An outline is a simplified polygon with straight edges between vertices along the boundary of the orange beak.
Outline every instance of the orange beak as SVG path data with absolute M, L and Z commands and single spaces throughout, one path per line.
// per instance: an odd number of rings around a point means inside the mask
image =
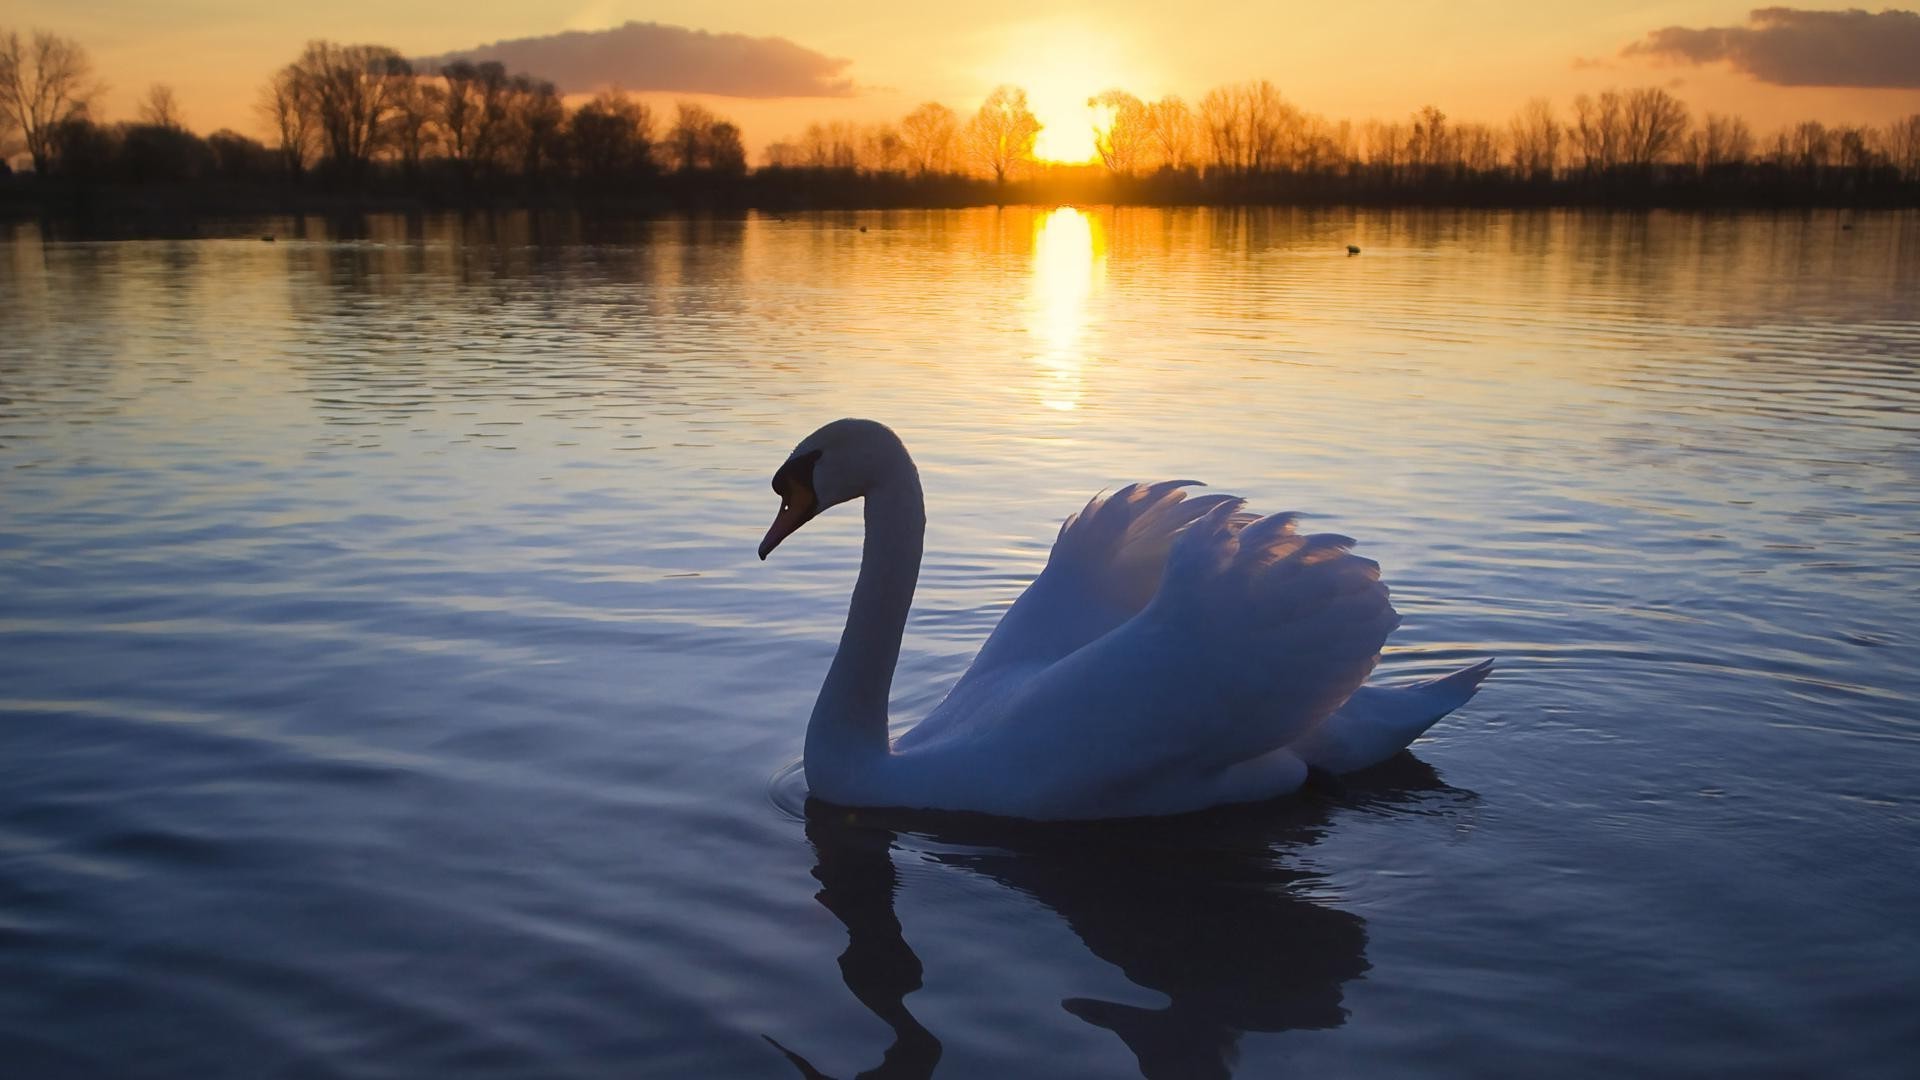
M 809 491 L 796 492 L 797 498 L 783 501 L 781 508 L 758 548 L 759 559 L 763 560 L 785 539 L 817 514 L 817 502 Z

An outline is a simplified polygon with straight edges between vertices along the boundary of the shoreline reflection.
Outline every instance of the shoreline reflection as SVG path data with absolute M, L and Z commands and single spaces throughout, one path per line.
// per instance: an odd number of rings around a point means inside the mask
M 1472 793 L 1448 786 L 1425 764 L 1404 753 L 1376 770 L 1282 802 L 1163 820 L 1044 825 L 970 816 L 848 810 L 808 799 L 804 832 L 816 855 L 817 900 L 847 928 L 849 944 L 838 960 L 843 980 L 855 998 L 893 1031 L 879 1064 L 856 1075 L 900 1080 L 933 1076 L 943 1044 L 909 1009 L 905 999 L 923 986 L 924 971 L 895 912 L 901 879 L 892 859 L 895 848 L 984 877 L 1040 903 L 1061 918 L 1091 954 L 1119 969 L 1132 984 L 1166 997 L 1166 1006 L 1148 1008 L 1090 997 L 1067 997 L 1059 1005 L 1076 1018 L 1119 1036 L 1147 1079 L 1232 1076 L 1242 1033 L 1329 1029 L 1345 1024 L 1344 986 L 1369 970 L 1365 919 L 1303 894 L 1325 878 L 1289 863 L 1318 842 L 1339 810 L 1413 810 L 1475 801 Z M 827 1076 L 798 1051 L 768 1039 L 810 1080 Z

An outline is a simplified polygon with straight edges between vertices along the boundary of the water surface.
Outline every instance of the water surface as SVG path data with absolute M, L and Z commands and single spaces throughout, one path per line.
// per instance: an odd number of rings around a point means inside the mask
M 1904 1074 L 1920 1048 L 1920 719 L 1913 649 L 1920 590 L 1920 217 L 1012 210 L 618 224 L 516 217 L 237 222 L 219 239 L 94 242 L 14 227 L 0 259 L 0 1055 L 19 1076 L 922 1076 Z M 842 414 L 889 421 L 915 451 L 930 499 L 926 565 L 894 692 L 903 723 L 930 708 L 1043 559 L 1059 520 L 1102 487 L 1185 474 L 1362 539 L 1406 616 L 1379 674 L 1404 678 L 1500 656 L 1483 694 L 1385 769 L 1266 806 L 1138 827 L 1023 828 L 804 807 L 792 765 L 858 562 L 858 514 L 830 512 L 759 564 L 753 550 L 776 505 L 766 480 L 802 434 Z

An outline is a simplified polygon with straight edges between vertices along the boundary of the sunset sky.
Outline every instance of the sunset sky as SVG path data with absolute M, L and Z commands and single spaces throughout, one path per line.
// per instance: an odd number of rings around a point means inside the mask
M 1920 110 L 1920 15 L 1897 11 L 1841 17 L 1788 13 L 1770 23 L 1749 21 L 1752 1 L 1549 5 L 1530 0 L 1304 3 L 1139 0 L 1061 5 L 993 0 L 942 6 L 866 0 L 823 6 L 759 0 L 580 0 L 573 5 L 499 1 L 330 0 L 324 4 L 263 4 L 255 0 L 13 0 L 3 25 L 50 29 L 81 40 L 109 88 L 99 113 L 105 120 L 127 119 L 150 82 L 173 85 L 189 125 L 203 132 L 224 126 L 264 135 L 251 108 L 259 86 L 310 38 L 387 44 L 412 57 L 435 56 L 508 40 L 610 30 L 629 22 L 658 23 L 612 39 L 589 34 L 529 46 L 550 59 L 544 67 L 510 63 L 579 91 L 613 77 L 657 101 L 696 96 L 742 124 L 753 151 L 816 120 L 890 120 L 929 98 L 969 111 L 998 82 L 1027 87 L 1041 120 L 1062 133 L 1086 125 L 1085 97 L 1116 85 L 1148 98 L 1174 92 L 1193 100 L 1214 84 L 1264 76 L 1301 107 L 1337 119 L 1400 118 L 1427 102 L 1462 120 L 1504 121 L 1528 96 L 1549 95 L 1563 111 L 1574 94 L 1616 86 L 1667 85 L 1696 111 L 1739 112 L 1763 130 L 1798 119 L 1877 123 Z

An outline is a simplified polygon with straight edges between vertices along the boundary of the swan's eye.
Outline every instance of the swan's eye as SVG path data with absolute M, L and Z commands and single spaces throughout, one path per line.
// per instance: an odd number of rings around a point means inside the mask
M 790 504 L 787 500 L 783 499 L 780 506 L 780 512 L 787 512 L 790 508 Z

